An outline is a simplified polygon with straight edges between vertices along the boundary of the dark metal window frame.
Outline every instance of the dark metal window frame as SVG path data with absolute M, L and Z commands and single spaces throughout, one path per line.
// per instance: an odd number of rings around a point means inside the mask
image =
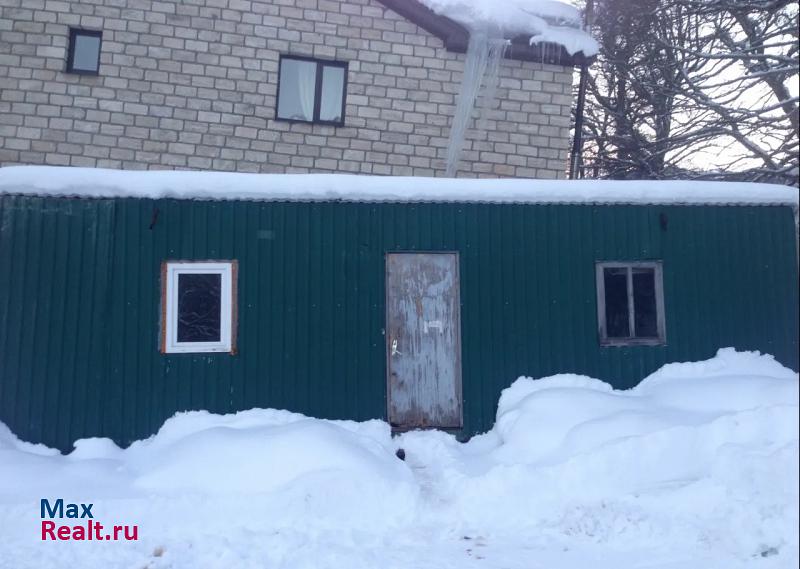
M 102 31 L 96 30 L 91 30 L 79 28 L 70 28 L 69 33 L 69 40 L 66 65 L 66 73 L 89 75 L 99 75 L 100 62 L 100 58 L 102 50 Z M 99 41 L 97 55 L 97 62 L 95 70 L 78 69 L 74 68 L 74 56 L 76 40 L 78 36 L 98 37 Z
M 616 261 L 598 261 L 596 265 L 596 282 L 598 327 L 599 341 L 602 346 L 653 346 L 666 344 L 666 335 L 663 286 L 663 261 L 636 261 L 632 262 Z M 627 269 L 627 283 L 629 330 L 630 336 L 624 338 L 608 336 L 606 322 L 605 283 L 604 272 L 605 268 L 622 268 Z M 636 337 L 634 324 L 635 318 L 633 295 L 632 268 L 646 268 L 654 270 L 654 281 L 656 301 L 656 321 L 657 337 Z
M 333 126 L 344 126 L 345 120 L 346 99 L 348 79 L 348 62 L 329 60 L 297 55 L 282 54 L 279 58 L 278 82 L 275 111 L 275 120 L 292 123 L 311 124 L 317 124 Z M 316 76 L 313 117 L 311 121 L 296 119 L 283 118 L 279 116 L 279 108 L 281 88 L 281 80 L 282 68 L 284 60 L 290 60 L 312 62 L 316 64 Z M 322 95 L 323 72 L 325 67 L 341 68 L 344 72 L 342 91 L 342 96 L 341 121 L 330 121 L 320 119 L 320 114 Z

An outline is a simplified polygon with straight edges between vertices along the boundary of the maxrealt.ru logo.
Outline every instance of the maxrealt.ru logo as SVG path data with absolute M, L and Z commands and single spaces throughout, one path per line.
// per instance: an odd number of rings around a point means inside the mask
M 41 527 L 41 540 L 81 541 L 102 540 L 116 541 L 123 540 L 134 541 L 138 540 L 138 525 L 115 525 L 107 527 L 95 520 L 92 510 L 93 503 L 66 503 L 60 498 L 51 503 L 48 499 L 41 499 L 40 510 L 42 520 Z M 85 524 L 59 524 L 51 520 L 60 519 L 85 520 Z

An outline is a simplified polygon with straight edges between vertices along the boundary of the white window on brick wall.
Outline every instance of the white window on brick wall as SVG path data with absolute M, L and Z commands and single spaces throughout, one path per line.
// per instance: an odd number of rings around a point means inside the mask
M 346 92 L 347 62 L 321 60 L 307 57 L 283 55 L 280 59 L 276 119 L 325 124 L 340 126 L 344 124 L 344 119 Z
M 599 335 L 601 345 L 657 345 L 666 343 L 665 330 L 662 266 L 660 261 L 649 262 L 597 262 L 596 267 L 596 279 Z
M 85 74 L 98 74 L 99 70 L 102 32 L 100 31 L 71 28 L 70 33 L 67 60 L 66 71 L 70 73 Z
M 167 261 L 162 264 L 162 302 L 161 349 L 165 353 L 235 352 L 236 287 L 237 265 L 236 261 L 191 262 L 183 261 Z

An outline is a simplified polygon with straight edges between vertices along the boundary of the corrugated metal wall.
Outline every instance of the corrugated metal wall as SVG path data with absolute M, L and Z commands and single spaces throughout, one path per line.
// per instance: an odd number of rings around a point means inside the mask
M 362 419 L 386 417 L 384 322 L 384 256 L 387 251 L 460 251 L 465 435 L 491 428 L 499 392 L 519 375 L 541 376 L 561 372 L 584 373 L 627 388 L 666 362 L 704 359 L 723 346 L 768 351 L 789 367 L 798 368 L 798 297 L 794 221 L 789 207 L 753 207 L 203 202 L 167 200 L 99 200 L 0 196 L 0 419 L 25 439 L 66 449 L 80 436 L 108 436 L 123 444 L 150 434 L 175 411 L 204 408 L 216 413 L 256 407 L 285 408 L 321 417 Z M 239 354 L 159 354 L 160 263 L 167 259 L 237 259 L 239 263 Z M 596 333 L 595 260 L 663 259 L 668 345 L 659 347 L 599 347 Z

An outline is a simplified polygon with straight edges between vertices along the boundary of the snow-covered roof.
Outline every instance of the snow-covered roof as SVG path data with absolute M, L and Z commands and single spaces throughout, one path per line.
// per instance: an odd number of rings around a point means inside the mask
M 538 203 L 593 204 L 684 204 L 787 205 L 798 207 L 798 190 L 787 186 L 738 182 L 656 181 L 601 181 L 591 180 L 569 181 L 520 179 L 469 179 L 371 176 L 336 174 L 259 174 L 192 171 L 133 171 L 85 168 L 36 166 L 11 166 L 0 168 L 0 194 L 14 194 L 98 198 L 124 197 L 137 198 L 171 198 L 193 200 L 316 201 L 382 202 Z
M 598 42 L 582 29 L 582 20 L 579 10 L 569 3 L 556 0 L 418 0 L 424 5 L 437 14 L 452 19 L 472 31 L 479 29 L 492 28 L 501 30 L 507 37 L 525 34 L 529 36 L 531 44 L 549 42 L 561 45 L 571 55 L 581 52 L 588 57 L 595 55 L 599 49 Z

